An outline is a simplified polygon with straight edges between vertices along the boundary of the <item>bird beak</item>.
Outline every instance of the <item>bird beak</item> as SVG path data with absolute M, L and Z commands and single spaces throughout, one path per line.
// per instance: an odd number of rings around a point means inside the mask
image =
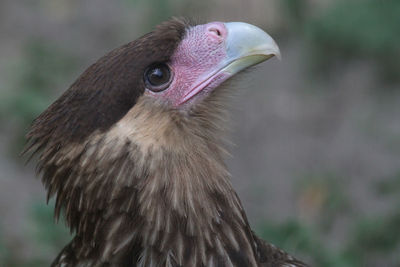
M 222 71 L 231 75 L 233 75 L 246 68 L 255 65 L 275 56 L 279 59 L 281 59 L 280 51 L 278 46 L 272 38 L 265 32 L 259 28 L 253 25 L 241 22 L 230 22 L 228 23 L 224 23 L 228 33 L 226 41 L 226 47 L 227 57 L 223 63 L 225 66 Z
M 179 104 L 184 103 L 200 92 L 212 82 L 217 80 L 217 82 L 213 84 L 213 89 L 221 83 L 230 77 L 243 70 L 249 67 L 260 63 L 274 56 L 281 58 L 279 48 L 273 39 L 265 32 L 259 28 L 250 24 L 239 22 L 224 23 L 227 34 L 225 41 L 225 58 L 220 61 L 211 71 L 201 75 L 189 90 L 185 94 Z

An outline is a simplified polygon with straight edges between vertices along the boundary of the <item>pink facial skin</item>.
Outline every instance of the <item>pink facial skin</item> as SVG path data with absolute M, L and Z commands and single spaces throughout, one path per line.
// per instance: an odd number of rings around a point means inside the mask
M 185 37 L 177 48 L 170 61 L 167 63 L 173 73 L 173 80 L 166 90 L 159 92 L 145 91 L 155 97 L 159 97 L 171 103 L 174 107 L 178 107 L 186 103 L 189 104 L 193 103 L 195 99 L 202 98 L 231 76 L 226 73 L 220 72 L 223 63 L 227 56 L 225 43 L 228 33 L 224 24 L 220 22 L 213 22 L 203 25 L 199 25 L 189 29 Z

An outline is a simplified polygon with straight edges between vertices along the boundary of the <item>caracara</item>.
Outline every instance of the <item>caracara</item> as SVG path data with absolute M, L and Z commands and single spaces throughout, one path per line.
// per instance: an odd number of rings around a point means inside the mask
M 265 243 L 252 232 L 241 203 L 231 184 L 230 175 L 224 162 L 225 154 L 223 137 L 225 104 L 229 90 L 224 81 L 242 70 L 279 54 L 278 46 L 268 34 L 253 25 L 237 22 L 224 23 L 214 22 L 202 25 L 193 25 L 182 19 L 172 19 L 157 26 L 155 30 L 108 53 L 91 66 L 72 84 L 68 90 L 35 120 L 27 136 L 29 141 L 26 151 L 39 154 L 38 170 L 50 198 L 55 196 L 55 218 L 64 215 L 67 225 L 75 235 L 53 262 L 52 266 L 227 266 L 307 266 L 271 244 Z

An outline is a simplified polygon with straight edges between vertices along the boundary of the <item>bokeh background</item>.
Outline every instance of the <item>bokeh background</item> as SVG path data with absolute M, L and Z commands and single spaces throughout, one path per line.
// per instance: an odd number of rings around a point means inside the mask
M 283 58 L 281 62 L 274 59 L 256 67 L 237 81 L 237 98 L 232 107 L 232 157 L 228 161 L 234 184 L 244 204 L 253 228 L 264 238 L 316 266 L 400 266 L 400 0 L 203 0 L 188 1 L 180 0 L 36 0 L 0 0 L 0 259 L 0 266 L 47 266 L 71 237 L 62 222 L 54 224 L 52 216 L 53 203 L 45 204 L 45 193 L 34 173 L 34 163 L 24 165 L 24 159 L 19 156 L 30 122 L 61 94 L 85 68 L 111 49 L 137 38 L 170 16 L 185 16 L 200 21 L 244 21 L 257 25 L 270 33 L 281 47 Z

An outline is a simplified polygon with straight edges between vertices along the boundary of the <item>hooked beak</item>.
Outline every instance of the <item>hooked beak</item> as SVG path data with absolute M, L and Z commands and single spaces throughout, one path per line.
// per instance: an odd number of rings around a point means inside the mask
M 225 59 L 223 71 L 232 75 L 248 67 L 255 65 L 275 56 L 279 59 L 281 59 L 280 51 L 278 46 L 272 38 L 265 32 L 259 28 L 253 25 L 241 22 L 230 22 L 225 24 L 228 32 L 228 36 L 226 42 L 227 58 Z
M 279 47 L 272 38 L 265 32 L 259 28 L 253 25 L 241 22 L 223 23 L 227 31 L 227 36 L 225 42 L 225 48 L 226 56 L 212 71 L 201 77 L 185 95 L 179 104 L 184 103 L 196 95 L 219 77 L 219 84 L 242 70 L 265 61 L 274 56 L 276 56 L 279 60 L 281 57 Z

